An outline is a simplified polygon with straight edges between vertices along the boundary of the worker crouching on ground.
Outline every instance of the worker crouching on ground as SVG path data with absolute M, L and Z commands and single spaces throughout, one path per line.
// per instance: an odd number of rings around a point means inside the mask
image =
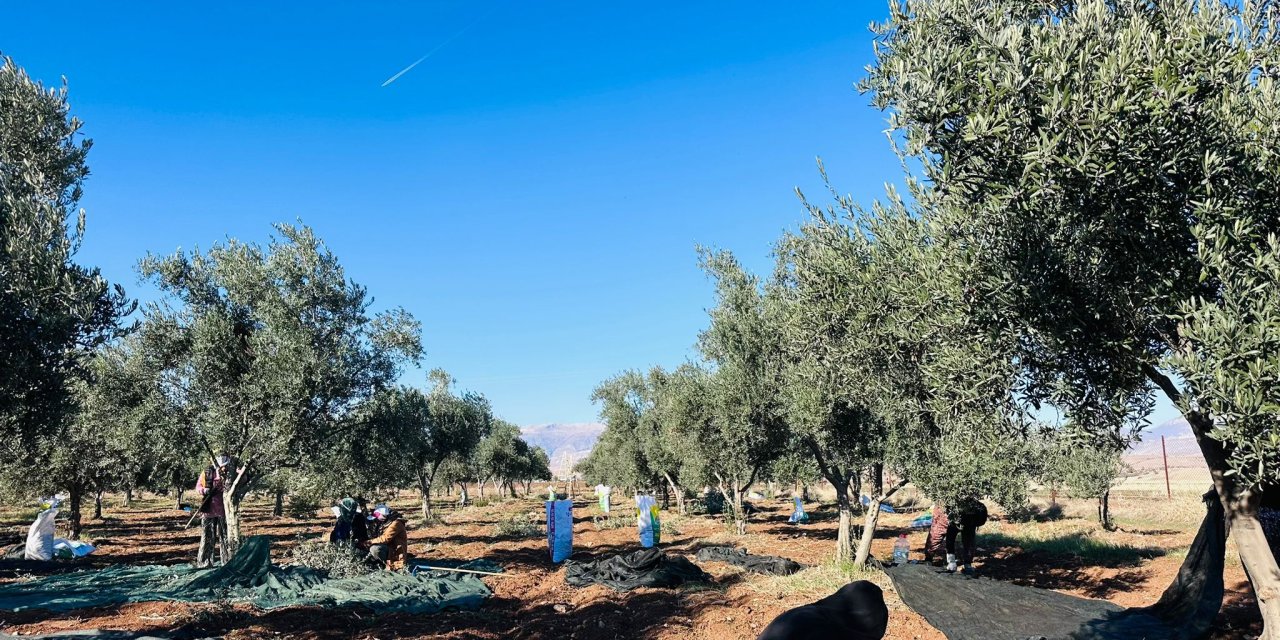
M 330 542 L 337 544 L 342 543 L 358 547 L 369 539 L 366 515 L 363 503 L 357 499 L 348 497 L 341 500 L 335 508 L 337 520 L 330 536 Z
M 383 563 L 387 570 L 403 570 L 406 565 L 408 553 L 407 531 L 405 522 L 399 512 L 383 507 L 374 511 L 374 516 L 382 525 L 377 536 L 359 545 L 369 551 L 370 556 Z
M 221 565 L 228 561 L 227 532 L 223 494 L 224 483 L 231 461 L 225 452 L 216 457 L 216 465 L 211 464 L 201 473 L 196 486 L 196 493 L 202 497 L 199 513 L 202 523 L 200 544 L 197 559 L 197 567 L 209 567 L 214 565 L 214 549 L 218 549 L 218 555 Z

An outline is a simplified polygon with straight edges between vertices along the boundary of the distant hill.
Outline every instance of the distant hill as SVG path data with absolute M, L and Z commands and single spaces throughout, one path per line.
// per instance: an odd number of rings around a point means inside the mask
M 575 464 L 589 454 L 606 425 L 599 423 L 553 423 L 521 427 L 522 437 L 532 445 L 539 446 L 548 452 L 553 473 L 558 476 L 568 475 Z
M 1135 443 L 1125 455 L 1125 461 L 1136 470 L 1162 468 L 1164 454 L 1160 437 L 1164 436 L 1164 446 L 1167 453 L 1170 468 L 1207 468 L 1191 428 L 1184 418 L 1179 417 L 1143 431 L 1141 441 Z

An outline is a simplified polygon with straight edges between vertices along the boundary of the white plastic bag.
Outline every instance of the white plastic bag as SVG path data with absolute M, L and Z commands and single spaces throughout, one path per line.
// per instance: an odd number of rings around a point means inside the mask
M 599 499 L 599 505 L 603 513 L 609 514 L 611 509 L 610 499 L 611 493 L 611 489 L 608 485 L 599 484 L 594 488 Z
M 24 557 L 31 560 L 49 561 L 53 558 L 55 540 L 54 539 L 55 517 L 59 510 L 56 505 L 50 508 L 40 512 L 28 531 Z
M 655 499 L 651 496 L 639 495 L 634 498 L 637 506 L 637 524 L 641 545 L 645 548 L 653 547 L 660 542 L 660 519 Z
M 568 500 L 545 501 L 547 518 L 547 538 L 552 561 L 558 563 L 569 557 L 572 553 L 572 536 L 573 530 L 572 501 Z
M 60 539 L 55 539 L 53 547 L 54 557 L 61 558 L 78 558 L 86 556 L 94 552 L 97 549 L 92 545 L 82 541 Z

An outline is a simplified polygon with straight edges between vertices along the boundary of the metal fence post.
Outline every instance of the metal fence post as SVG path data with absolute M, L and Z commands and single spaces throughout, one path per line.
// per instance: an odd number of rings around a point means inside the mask
M 1171 490 L 1169 476 L 1169 471 L 1167 455 L 1167 450 L 1165 442 L 1165 436 L 1161 435 L 1162 452 L 1163 464 L 1166 483 L 1166 493 L 1167 499 L 1171 499 Z

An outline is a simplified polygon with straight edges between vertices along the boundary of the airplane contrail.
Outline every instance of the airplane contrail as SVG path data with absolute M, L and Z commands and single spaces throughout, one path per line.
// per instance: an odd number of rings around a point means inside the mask
M 415 61 L 386 80 L 379 86 L 384 87 L 389 85 L 456 39 L 462 35 L 476 24 L 490 15 L 498 7 L 496 2 L 492 8 L 480 16 L 449 37 L 420 58 Z

